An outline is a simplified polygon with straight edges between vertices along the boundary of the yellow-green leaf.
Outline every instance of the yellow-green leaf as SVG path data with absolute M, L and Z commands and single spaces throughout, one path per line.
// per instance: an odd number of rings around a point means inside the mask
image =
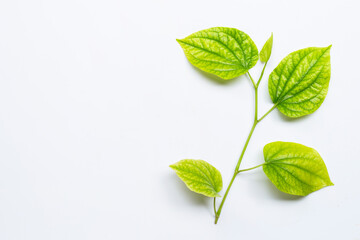
M 297 143 L 285 142 L 274 142 L 266 145 L 263 149 L 265 161 L 265 165 L 263 165 L 263 170 L 271 181 L 279 190 L 289 194 L 304 196 L 307 195 L 324 187 L 333 185 L 329 177 L 325 163 L 319 154 L 315 149 Z
M 330 50 L 331 46 L 323 48 L 312 47 L 300 50 L 294 52 L 285 57 L 269 76 L 269 82 L 268 86 L 270 95 L 272 100 L 277 106 L 280 112 L 289 117 L 300 117 L 312 113 L 317 110 L 325 99 L 328 89 L 330 78 Z
M 234 28 L 216 27 L 197 32 L 183 39 L 179 39 L 177 40 L 183 49 L 188 60 L 195 66 L 204 71 L 218 76 L 224 79 L 231 79 L 246 73 L 250 69 L 257 63 L 259 56 L 257 47 L 249 36 L 245 33 Z
M 262 49 L 260 52 L 260 60 L 263 62 L 267 62 L 269 59 L 271 55 L 273 43 L 273 34 L 271 34 L 271 37 L 267 40 Z
M 218 197 L 221 195 L 217 194 L 221 191 L 223 185 L 222 181 L 222 177 L 219 171 L 214 167 L 208 163 L 202 160 L 185 159 L 178 162 L 170 166 L 182 180 L 190 190 L 203 195 L 210 197 Z

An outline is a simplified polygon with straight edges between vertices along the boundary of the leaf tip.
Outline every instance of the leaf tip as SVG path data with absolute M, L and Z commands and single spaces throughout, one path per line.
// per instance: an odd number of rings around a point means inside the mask
M 332 47 L 332 44 L 331 44 L 328 46 L 323 48 L 327 50 L 325 51 L 329 51 Z
M 330 56 L 331 47 L 332 49 L 332 44 L 328 45 L 330 46 L 324 47 L 322 48 L 323 52 L 329 54 Z

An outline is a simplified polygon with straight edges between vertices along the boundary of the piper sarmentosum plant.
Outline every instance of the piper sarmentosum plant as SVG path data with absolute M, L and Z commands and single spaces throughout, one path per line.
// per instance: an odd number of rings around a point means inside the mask
M 259 54 L 257 47 L 250 37 L 245 33 L 233 28 L 217 27 L 200 31 L 178 41 L 182 48 L 188 60 L 197 68 L 226 80 L 247 74 L 253 85 L 255 92 L 255 111 L 253 124 L 235 168 L 234 173 L 218 207 L 216 205 L 216 198 L 220 197 L 219 192 L 223 189 L 222 176 L 217 169 L 205 161 L 188 159 L 182 160 L 170 166 L 182 180 L 190 190 L 203 195 L 214 198 L 215 225 L 217 223 L 223 207 L 234 180 L 239 173 L 261 167 L 268 178 L 280 191 L 290 194 L 304 196 L 324 187 L 333 185 L 330 179 L 324 162 L 318 152 L 312 148 L 297 143 L 287 142 L 273 142 L 266 145 L 263 150 L 265 163 L 248 169 L 239 169 L 253 132 L 257 125 L 271 112 L 276 108 L 283 114 L 291 118 L 295 118 L 307 115 L 316 111 L 325 99 L 328 89 L 330 78 L 330 47 L 312 47 L 299 50 L 291 53 L 281 61 L 269 76 L 268 88 L 271 99 L 274 104 L 272 108 L 262 116 L 258 117 L 258 89 L 266 67 L 271 55 L 273 42 L 273 35 L 267 40 Z M 259 58 L 264 65 L 258 81 L 256 83 L 248 71 L 257 64 Z

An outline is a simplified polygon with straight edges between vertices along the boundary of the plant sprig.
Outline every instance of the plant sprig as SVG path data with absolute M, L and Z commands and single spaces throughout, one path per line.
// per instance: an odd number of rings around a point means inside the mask
M 246 169 L 240 169 L 241 163 L 253 133 L 257 125 L 276 108 L 283 114 L 293 119 L 313 113 L 320 107 L 326 96 L 330 79 L 330 46 L 322 48 L 312 47 L 299 50 L 291 53 L 280 62 L 270 75 L 268 85 L 270 97 L 274 104 L 264 115 L 258 117 L 258 89 L 264 74 L 264 72 L 271 55 L 273 42 L 273 35 L 267 40 L 259 54 L 257 47 L 250 37 L 245 33 L 234 28 L 216 27 L 197 32 L 181 40 L 177 40 L 183 49 L 186 56 L 193 65 L 204 71 L 218 76 L 226 80 L 246 74 L 253 84 L 255 94 L 254 105 L 255 110 L 253 124 L 245 143 L 231 179 L 217 209 L 216 206 L 216 199 L 223 187 L 221 173 L 214 167 L 205 161 L 188 159 L 179 161 L 171 166 L 190 190 L 208 197 L 214 197 L 213 204 L 216 224 L 219 218 L 227 197 L 236 177 L 240 173 L 262 167 L 265 174 L 279 190 L 289 194 L 305 196 L 324 187 L 334 185 L 331 181 L 325 164 L 318 152 L 312 148 L 296 143 L 276 141 L 268 144 L 263 148 L 265 163 Z M 249 71 L 260 59 L 264 64 L 262 71 L 258 80 L 254 80 Z

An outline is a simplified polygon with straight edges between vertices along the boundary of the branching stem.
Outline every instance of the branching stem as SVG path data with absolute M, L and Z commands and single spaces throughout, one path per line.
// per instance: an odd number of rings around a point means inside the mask
M 262 117 L 258 119 L 258 123 L 259 122 L 262 120 L 270 113 L 276 108 L 277 104 L 275 104 L 272 106 L 273 107 L 269 109 Z
M 256 84 L 249 72 L 247 72 L 248 75 L 253 84 L 255 92 L 255 104 L 254 119 L 252 127 L 246 141 L 234 171 L 234 173 L 226 190 L 221 202 L 217 211 L 216 210 L 215 201 L 214 199 L 215 220 L 215 224 L 217 224 L 219 218 L 224 204 L 232 185 L 236 177 L 239 172 L 246 171 L 262 166 L 263 164 L 250 169 L 239 170 L 240 166 L 241 163 L 252 135 L 258 123 L 268 115 L 276 106 L 275 104 L 267 113 L 265 113 L 259 120 L 258 117 L 258 87 L 260 83 L 263 76 L 264 72 L 267 62 L 264 65 L 262 72 L 259 79 L 257 83 Z
M 254 80 L 248 71 L 247 73 L 252 82 L 255 89 L 257 88 L 256 84 Z
M 260 77 L 256 85 L 257 88 L 259 86 L 264 73 L 265 69 L 267 65 L 267 62 L 265 62 L 264 66 L 261 73 Z
M 264 163 L 250 168 L 239 170 L 236 172 L 238 173 L 247 171 L 255 169 L 267 164 L 268 163 Z

